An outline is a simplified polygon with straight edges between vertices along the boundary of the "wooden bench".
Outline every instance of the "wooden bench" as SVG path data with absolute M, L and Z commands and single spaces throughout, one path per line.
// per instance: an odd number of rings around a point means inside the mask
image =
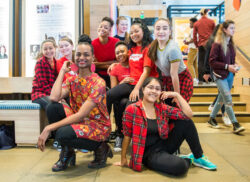
M 46 120 L 44 111 L 40 109 L 40 105 L 31 102 L 31 100 L 0 100 L 0 121 L 4 121 L 6 122 L 10 121 L 14 121 L 15 133 L 15 141 L 18 146 L 23 146 L 36 145 L 38 137 L 41 131 L 44 127 L 46 123 L 45 120 Z M 30 94 L 32 87 L 32 78 L 20 77 L 12 77 L 8 78 L 0 78 L 0 83 L 1 87 L 0 90 L 0 94 Z

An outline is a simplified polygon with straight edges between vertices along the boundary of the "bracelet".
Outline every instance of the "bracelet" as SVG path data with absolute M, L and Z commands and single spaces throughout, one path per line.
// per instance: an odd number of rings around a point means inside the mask
M 225 65 L 225 70 L 228 70 L 228 64 Z

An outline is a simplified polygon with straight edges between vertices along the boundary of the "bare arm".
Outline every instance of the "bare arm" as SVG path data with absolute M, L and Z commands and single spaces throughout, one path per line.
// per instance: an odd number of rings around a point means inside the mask
M 119 83 L 117 77 L 113 76 L 110 76 L 111 88 L 112 88 L 118 85 Z
M 68 97 L 69 91 L 68 89 L 63 89 L 62 86 L 63 80 L 65 73 L 69 71 L 70 69 L 66 66 L 68 61 L 64 63 L 55 82 L 52 88 L 50 96 L 50 100 L 56 102 L 60 101 L 61 99 L 66 97 L 67 95 Z
M 179 93 L 175 92 L 169 92 L 163 91 L 161 97 L 162 100 L 164 100 L 168 98 L 176 98 L 178 100 L 180 108 L 185 115 L 190 118 L 193 116 L 192 110 L 190 106 L 186 101 Z
M 174 91 L 180 93 L 180 87 L 179 80 L 178 71 L 180 62 L 173 62 L 175 63 L 171 63 L 170 73 L 173 85 Z
M 122 145 L 121 158 L 121 166 L 128 166 L 127 158 L 126 157 L 127 151 L 131 141 L 131 137 L 125 136 L 124 137 Z
M 136 101 L 138 97 L 139 100 L 139 90 L 141 87 L 145 79 L 150 75 L 151 69 L 151 68 L 146 66 L 146 67 L 143 68 L 143 72 L 142 75 L 141 75 L 139 80 L 135 86 L 135 87 L 131 93 L 129 97 L 129 100 L 132 101 Z
M 108 69 L 111 64 L 116 63 L 118 62 L 115 60 L 110 60 L 112 61 L 102 62 L 96 62 L 98 61 L 94 62 L 93 62 L 96 66 L 97 69 Z

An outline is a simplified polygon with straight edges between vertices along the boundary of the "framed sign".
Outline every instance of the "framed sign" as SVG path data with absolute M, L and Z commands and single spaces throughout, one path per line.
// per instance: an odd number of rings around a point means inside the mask
M 9 0 L 4 0 L 6 1 L 0 1 L 0 77 L 8 77 L 12 75 L 12 48 L 11 50 L 13 36 L 12 32 L 13 32 L 12 24 L 13 16 L 12 17 L 13 11 L 13 1 Z
M 178 43 L 179 46 L 182 51 L 187 53 L 188 49 L 187 51 L 188 46 L 184 44 L 184 42 L 183 41 L 188 38 L 189 35 L 191 30 L 190 28 L 189 21 L 190 17 L 174 17 L 172 20 L 173 27 L 172 31 L 173 33 L 173 37 L 174 41 Z
M 23 33 L 22 38 L 23 38 L 22 45 L 22 75 L 27 77 L 34 76 L 34 68 L 37 60 L 37 56 L 39 53 L 41 48 L 40 45 L 42 41 L 48 38 L 54 39 L 58 45 L 58 41 L 64 36 L 67 36 L 73 40 L 74 44 L 76 43 L 79 35 L 79 0 L 70 0 L 72 1 L 64 0 L 37 0 L 33 1 L 29 0 L 22 0 L 22 7 L 23 11 L 22 18 L 23 25 L 22 30 Z M 57 51 L 56 58 L 61 58 L 59 51 Z

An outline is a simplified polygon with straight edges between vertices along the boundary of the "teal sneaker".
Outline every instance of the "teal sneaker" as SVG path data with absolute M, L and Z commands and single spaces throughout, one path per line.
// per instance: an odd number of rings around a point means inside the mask
M 185 159 L 189 159 L 190 161 L 190 165 L 193 164 L 194 157 L 192 153 L 185 155 L 179 155 L 180 158 Z
M 196 159 L 192 153 L 191 153 L 187 155 L 180 155 L 179 157 L 183 158 L 183 159 L 187 158 L 191 160 L 193 165 L 196 166 L 209 170 L 214 171 L 217 169 L 216 165 L 215 165 L 211 162 L 208 160 L 208 158 L 203 155 L 203 156 L 197 159 Z
M 213 171 L 217 170 L 217 168 L 215 164 L 214 165 L 211 161 L 210 162 L 206 156 L 202 155 L 203 156 L 197 159 L 195 157 L 193 160 L 193 165 L 209 170 Z

